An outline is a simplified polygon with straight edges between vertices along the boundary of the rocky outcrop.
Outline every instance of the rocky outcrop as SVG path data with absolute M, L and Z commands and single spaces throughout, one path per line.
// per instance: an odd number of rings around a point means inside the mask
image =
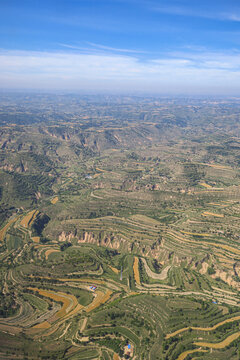
M 94 234 L 90 232 L 84 232 L 82 237 L 78 240 L 78 243 L 91 243 L 95 244 L 99 246 L 103 246 L 108 247 L 112 249 L 119 249 L 121 245 L 124 245 L 124 241 L 122 241 L 113 236 L 97 236 Z
M 59 241 L 64 242 L 71 242 L 74 237 L 75 237 L 73 233 L 69 232 L 71 233 L 68 233 L 68 234 L 63 231 L 59 236 L 59 238 L 58 236 Z

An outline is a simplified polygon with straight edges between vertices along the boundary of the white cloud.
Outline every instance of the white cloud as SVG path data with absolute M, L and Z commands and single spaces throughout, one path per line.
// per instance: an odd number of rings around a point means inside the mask
M 84 47 L 76 45 L 73 45 L 69 44 L 59 43 L 59 45 L 65 48 L 76 50 L 87 53 L 88 54 L 97 53 L 106 54 L 113 53 L 140 54 L 148 54 L 146 53 L 148 52 L 134 49 L 128 49 L 111 47 L 100 44 L 98 44 L 90 42 L 85 42 L 90 46 L 88 47 Z
M 235 22 L 239 22 L 240 20 L 240 13 L 222 13 L 218 15 L 222 20 L 226 20 Z
M 99 44 L 88 42 L 88 44 L 92 46 L 96 49 L 100 49 L 106 51 L 116 52 L 125 53 L 147 53 L 144 51 L 132 49 L 130 49 L 116 48 L 107 46 Z
M 156 59 L 140 60 L 137 56 L 106 54 L 86 54 L 66 52 L 49 52 L 7 51 L 1 50 L 0 55 L 0 83 L 3 88 L 79 90 L 111 91 L 134 91 L 166 93 L 195 93 L 229 94 L 240 93 L 240 53 L 234 52 L 229 54 L 205 52 L 186 52 L 169 54 L 164 57 Z
M 164 6 L 158 6 L 152 7 L 152 10 L 159 13 L 172 15 L 192 17 L 196 17 L 208 19 L 213 19 L 223 21 L 228 21 L 239 22 L 240 20 L 240 13 L 239 11 L 234 13 L 233 11 L 232 13 L 221 11 L 213 11 L 209 9 L 205 10 L 201 8 L 195 9 L 184 6 L 170 6 L 166 5 Z

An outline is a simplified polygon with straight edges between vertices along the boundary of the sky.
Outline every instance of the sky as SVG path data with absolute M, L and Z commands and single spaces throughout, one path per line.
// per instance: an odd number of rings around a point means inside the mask
M 79 91 L 87 93 L 91 92 L 122 93 L 177 95 L 240 95 L 240 0 L 57 0 L 0 0 L 0 88 L 5 89 Z

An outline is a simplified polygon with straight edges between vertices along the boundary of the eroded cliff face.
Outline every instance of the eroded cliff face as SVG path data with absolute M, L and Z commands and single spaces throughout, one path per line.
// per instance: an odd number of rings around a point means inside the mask
M 101 232 L 98 234 L 91 232 L 84 232 L 79 236 L 76 231 L 74 232 L 68 232 L 62 231 L 58 236 L 58 240 L 61 242 L 71 242 L 76 239 L 78 244 L 83 244 L 85 243 L 94 244 L 98 246 L 102 246 L 121 251 L 129 253 L 132 253 L 158 260 L 161 265 L 165 265 L 171 263 L 176 265 L 180 265 L 184 261 L 187 265 L 191 265 L 194 261 L 193 257 L 187 256 L 181 256 L 175 253 L 164 248 L 164 241 L 159 244 L 155 244 L 155 246 L 145 245 L 137 241 L 132 242 L 122 238 L 120 236 L 109 234 L 102 234 Z
M 76 230 L 75 232 L 67 232 L 63 231 L 58 235 L 58 240 L 62 242 L 65 241 L 72 242 L 73 239 L 77 239 L 78 244 L 84 243 L 95 244 L 95 245 L 108 247 L 112 249 L 124 249 L 127 243 L 126 240 L 120 239 L 116 237 L 108 235 L 104 236 L 101 235 L 103 234 L 98 234 L 98 235 L 91 232 L 83 232 L 83 234 L 79 235 L 76 234 Z
M 176 266 L 190 266 L 192 270 L 198 271 L 202 275 L 206 274 L 209 266 L 209 262 L 211 263 L 213 259 L 209 254 L 204 255 L 200 258 L 196 259 L 196 257 L 188 256 L 184 256 L 165 248 L 165 242 L 164 237 L 161 242 L 153 245 L 146 245 L 137 241 L 132 242 L 122 238 L 119 236 L 111 234 L 103 234 L 103 232 L 98 233 L 88 232 L 84 232 L 78 235 L 77 232 L 68 232 L 62 231 L 57 238 L 61 242 L 72 242 L 77 240 L 77 244 L 94 244 L 98 246 L 103 246 L 111 249 L 134 254 L 141 256 L 152 258 L 157 260 L 160 266 L 165 266 L 170 264 Z M 214 279 L 219 278 L 224 282 L 236 289 L 240 290 L 240 284 L 234 279 L 240 275 L 240 264 L 236 263 L 232 271 L 220 267 L 216 267 L 216 273 L 210 276 Z

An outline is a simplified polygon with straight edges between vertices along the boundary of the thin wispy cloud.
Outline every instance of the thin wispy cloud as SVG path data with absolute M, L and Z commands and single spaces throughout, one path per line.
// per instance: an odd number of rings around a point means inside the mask
M 145 51 L 133 49 L 129 49 L 117 48 L 94 43 L 90 42 L 86 42 L 87 45 L 89 45 L 88 47 L 78 46 L 79 45 L 66 44 L 60 43 L 59 45 L 63 47 L 75 50 L 91 52 L 90 53 L 96 52 L 97 53 L 101 52 L 104 53 L 114 53 L 135 54 L 146 54 L 147 52 Z
M 58 89 L 87 90 L 122 90 L 127 89 L 133 91 L 151 91 L 161 93 L 167 92 L 216 93 L 227 93 L 229 83 L 229 88 L 240 93 L 240 53 L 233 52 L 228 54 L 212 52 L 197 52 L 165 54 L 163 58 L 143 60 L 135 56 L 111 54 L 89 54 L 65 52 L 2 51 L 0 53 L 0 80 L 2 87 L 10 87 L 31 88 Z
M 113 52 L 128 53 L 134 53 L 138 54 L 139 53 L 148 53 L 145 51 L 133 49 L 129 49 L 117 48 L 103 45 L 99 44 L 92 43 L 90 42 L 86 42 L 90 45 L 97 49 L 100 49 L 109 51 Z
M 239 22 L 240 20 L 240 11 L 237 13 L 231 13 L 222 11 L 215 11 L 215 12 L 207 10 L 199 9 L 194 9 L 189 7 L 181 6 L 155 6 L 150 8 L 152 9 L 152 10 L 159 13 L 172 15 L 177 16 L 196 17 L 208 19 L 213 19 L 223 21 L 228 21 Z
M 224 13 L 226 14 L 222 14 L 223 19 L 224 19 L 236 22 L 240 22 L 240 13 L 236 14 L 232 13 L 228 14 L 230 13 Z
M 79 51 L 84 50 L 89 50 L 89 48 L 87 48 L 79 46 L 69 44 L 59 43 L 58 45 L 65 48 L 76 50 L 81 50 Z

